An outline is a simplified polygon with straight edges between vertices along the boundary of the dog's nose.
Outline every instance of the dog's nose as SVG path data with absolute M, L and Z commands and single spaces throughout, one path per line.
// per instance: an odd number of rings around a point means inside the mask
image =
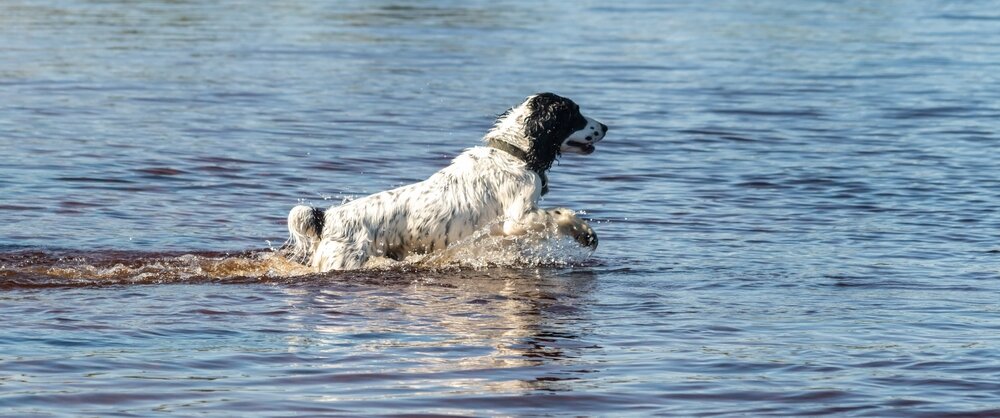
M 599 123 L 603 133 L 606 133 L 608 130 L 608 126 L 602 123 Z

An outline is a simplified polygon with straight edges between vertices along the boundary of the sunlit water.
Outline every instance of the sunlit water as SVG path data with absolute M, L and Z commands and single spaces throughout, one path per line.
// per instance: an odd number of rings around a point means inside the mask
M 6 0 L 0 11 L 0 415 L 368 415 L 413 413 L 469 415 L 814 415 L 903 416 L 1000 415 L 1000 160 L 997 153 L 1000 93 L 1000 3 L 939 1 L 829 2 L 466 2 L 462 1 L 248 2 Z M 602 242 L 592 257 L 564 248 L 487 255 L 459 247 L 448 256 L 361 272 L 312 275 L 270 253 L 285 240 L 284 215 L 297 202 L 322 205 L 424 179 L 482 136 L 495 115 L 538 90 L 568 95 L 612 129 L 593 156 L 565 156 L 550 174 L 552 191 L 542 204 L 585 210 Z

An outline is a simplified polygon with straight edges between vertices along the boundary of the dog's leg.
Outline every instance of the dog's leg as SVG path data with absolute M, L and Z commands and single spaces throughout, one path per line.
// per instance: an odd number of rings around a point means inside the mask
M 546 211 L 554 218 L 559 233 L 563 235 L 572 237 L 583 246 L 596 249 L 598 245 L 598 239 L 596 234 L 590 226 L 583 220 L 576 216 L 575 212 L 566 208 L 554 208 Z
M 518 219 L 509 219 L 500 226 L 501 230 L 496 232 L 509 236 L 522 235 L 531 232 L 539 233 L 552 232 L 571 237 L 583 246 L 587 247 L 596 248 L 598 244 L 598 239 L 596 234 L 588 224 L 577 216 L 574 211 L 566 208 L 556 208 L 552 209 L 537 209 L 527 212 Z
M 361 239 L 353 241 L 347 241 L 327 238 L 321 241 L 312 259 L 311 266 L 321 272 L 325 272 L 333 270 L 352 270 L 362 268 L 371 256 L 370 251 L 370 242 L 366 239 Z

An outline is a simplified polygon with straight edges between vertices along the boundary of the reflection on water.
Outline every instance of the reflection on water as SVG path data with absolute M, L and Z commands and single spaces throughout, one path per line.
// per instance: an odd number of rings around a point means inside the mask
M 363 323 L 336 320 L 314 323 L 293 321 L 288 325 L 310 337 L 295 336 L 287 340 L 290 350 L 335 350 L 343 345 L 345 336 L 360 336 L 367 341 L 352 346 L 352 353 L 359 353 L 409 352 L 410 367 L 395 368 L 392 373 L 424 375 L 467 376 L 454 384 L 455 390 L 474 392 L 507 392 L 524 389 L 560 390 L 560 381 L 578 379 L 572 375 L 588 371 L 582 370 L 544 375 L 544 365 L 551 363 L 566 365 L 583 356 L 585 351 L 600 348 L 587 340 L 573 324 L 585 312 L 576 305 L 587 300 L 594 286 L 595 276 L 591 273 L 570 272 L 553 277 L 538 272 L 497 270 L 479 277 L 457 274 L 424 276 L 410 283 L 400 277 L 379 276 L 380 286 L 361 300 L 353 300 L 338 289 L 300 288 L 284 289 L 285 301 L 291 308 L 330 309 L 338 315 L 345 313 L 370 318 Z M 489 370 L 517 369 L 506 377 L 488 377 Z M 481 386 L 470 383 L 485 379 L 491 381 Z M 428 354 L 434 357 L 430 362 L 423 361 Z

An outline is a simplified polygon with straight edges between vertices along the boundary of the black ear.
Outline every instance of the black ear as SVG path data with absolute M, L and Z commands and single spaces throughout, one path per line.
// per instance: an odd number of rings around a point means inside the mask
M 536 170 L 547 170 L 559 155 L 562 142 L 574 131 L 573 116 L 579 113 L 575 104 L 570 100 L 551 93 L 541 93 L 532 97 L 528 104 L 530 112 L 524 120 L 525 133 L 532 141 L 532 148 L 529 154 L 529 165 Z
M 557 147 L 573 131 L 572 121 L 573 117 L 578 111 L 575 104 L 570 100 L 551 93 L 540 93 L 532 98 L 529 104 L 531 112 L 524 122 L 527 136 L 538 140 L 543 139 L 556 142 Z

